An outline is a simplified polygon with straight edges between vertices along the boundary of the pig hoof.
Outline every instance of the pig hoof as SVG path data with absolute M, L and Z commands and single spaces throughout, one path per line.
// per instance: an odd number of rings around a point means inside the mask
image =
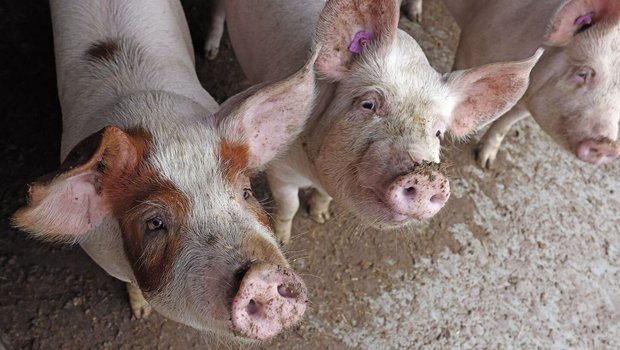
M 133 315 L 136 319 L 145 319 L 149 317 L 152 311 L 152 307 L 145 300 L 142 304 L 142 302 L 136 303 L 131 302 L 131 307 Z
M 310 207 L 309 214 L 311 219 L 316 222 L 322 224 L 331 218 L 330 217 L 329 208 L 324 208 L 316 209 L 312 207 Z
M 218 56 L 219 52 L 219 47 L 210 47 L 210 45 L 207 45 L 206 49 L 205 47 L 206 54 L 207 52 L 206 58 L 209 60 L 213 60 Z
M 308 203 L 308 212 L 311 219 L 318 223 L 322 224 L 331 218 L 330 217 L 329 206 L 332 198 L 328 195 L 315 189 L 309 198 Z
M 485 145 L 481 145 L 483 146 L 478 147 L 475 153 L 476 159 L 478 164 L 481 168 L 489 170 L 493 168 L 498 150 L 495 148 L 489 147 L 485 147 Z
M 284 246 L 288 244 L 290 240 L 292 225 L 292 220 L 288 220 L 284 221 L 277 220 L 274 224 L 275 237 L 280 245 Z
M 152 310 L 151 306 L 146 300 L 138 287 L 132 284 L 128 283 L 127 288 L 130 304 L 132 310 L 133 316 L 137 319 L 146 319 L 151 314 Z
M 402 10 L 406 17 L 411 21 L 421 23 L 422 19 L 422 0 L 404 0 L 402 3 Z

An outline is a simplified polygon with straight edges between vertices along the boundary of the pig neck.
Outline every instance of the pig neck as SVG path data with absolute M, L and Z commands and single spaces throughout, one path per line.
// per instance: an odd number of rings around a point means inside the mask
M 455 60 L 455 69 L 463 69 L 494 62 L 524 59 L 532 55 L 535 50 L 543 44 L 545 34 L 549 23 L 563 0 L 549 0 L 545 1 L 533 0 L 492 0 L 443 0 L 461 28 L 461 37 Z
M 107 125 L 118 123 L 122 126 L 130 126 L 156 118 L 165 118 L 171 113 L 154 113 L 155 107 L 148 103 L 157 101 L 166 111 L 188 115 L 203 115 L 214 112 L 218 105 L 200 85 L 195 73 L 192 48 L 183 13 L 171 0 L 136 0 L 129 2 L 85 2 L 74 0 L 69 4 L 51 1 L 59 94 L 63 116 L 62 158 L 81 139 Z M 159 13 L 172 13 L 174 21 L 161 21 Z M 73 15 L 73 11 L 66 11 L 67 6 L 80 8 L 80 18 Z

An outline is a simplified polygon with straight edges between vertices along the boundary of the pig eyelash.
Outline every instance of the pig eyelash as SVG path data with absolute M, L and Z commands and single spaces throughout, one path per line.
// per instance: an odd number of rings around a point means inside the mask
M 244 188 L 243 191 L 243 199 L 247 201 L 247 200 L 251 199 L 254 195 L 251 189 L 249 188 Z
M 167 228 L 163 219 L 159 216 L 155 216 L 151 218 L 146 221 L 148 233 L 149 232 L 155 232 L 163 230 L 167 230 Z
M 579 82 L 583 84 L 587 84 L 591 82 L 595 75 L 595 71 L 588 67 L 583 67 L 578 70 L 575 74 L 580 81 Z
M 375 111 L 376 110 L 376 106 L 375 102 L 367 100 L 368 101 L 362 101 L 362 108 L 369 110 Z

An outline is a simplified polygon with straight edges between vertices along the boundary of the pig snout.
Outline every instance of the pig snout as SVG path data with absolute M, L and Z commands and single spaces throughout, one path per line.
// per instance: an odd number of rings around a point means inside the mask
M 579 143 L 576 148 L 576 154 L 579 159 L 592 164 L 597 165 L 609 163 L 620 156 L 620 145 L 612 140 L 606 139 L 600 139 L 596 140 L 592 139 L 587 139 Z
M 232 302 L 231 318 L 234 330 L 246 337 L 257 340 L 266 340 L 273 337 L 283 330 L 296 324 L 302 317 L 305 311 L 307 302 L 307 294 L 305 285 L 293 270 L 267 263 L 261 263 L 250 267 L 243 277 L 237 293 Z
M 450 195 L 450 188 L 448 179 L 443 175 L 437 171 L 428 169 L 421 171 L 414 169 L 413 172 L 397 177 L 392 183 L 388 185 L 385 195 L 386 202 L 394 211 L 407 216 L 414 217 L 418 219 L 427 219 L 433 217 L 446 203 Z

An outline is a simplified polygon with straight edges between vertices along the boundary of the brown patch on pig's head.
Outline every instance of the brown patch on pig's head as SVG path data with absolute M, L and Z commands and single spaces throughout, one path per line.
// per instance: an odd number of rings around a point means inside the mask
M 249 209 L 255 214 L 258 221 L 266 227 L 270 227 L 270 221 L 265 211 L 255 198 L 251 187 L 249 177 L 253 172 L 248 168 L 249 163 L 248 146 L 244 144 L 230 142 L 226 140 L 220 140 L 220 162 L 227 181 L 236 191 L 242 195 L 237 199 L 246 204 Z
M 107 197 L 114 217 L 118 220 L 125 253 L 141 290 L 146 293 L 153 293 L 161 288 L 166 276 L 170 271 L 182 244 L 183 231 L 190 212 L 190 205 L 188 197 L 176 187 L 174 183 L 162 177 L 150 162 L 149 156 L 152 152 L 152 142 L 151 135 L 140 129 L 132 133 L 137 145 L 138 160 L 131 172 L 113 173 L 102 182 L 103 196 Z

